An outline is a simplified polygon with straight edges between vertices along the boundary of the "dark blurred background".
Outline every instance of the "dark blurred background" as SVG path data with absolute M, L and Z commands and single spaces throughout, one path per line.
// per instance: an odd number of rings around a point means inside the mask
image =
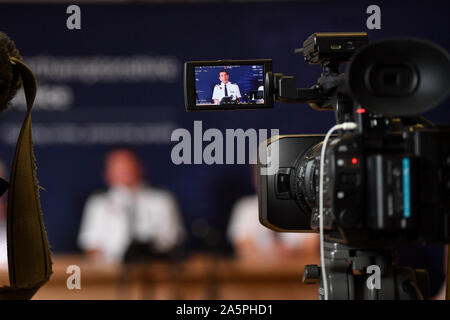
M 313 111 L 309 106 L 276 104 L 273 110 L 221 112 L 185 113 L 183 97 L 183 62 L 192 60 L 272 58 L 274 71 L 296 76 L 298 87 L 310 87 L 319 76 L 320 68 L 303 63 L 303 57 L 293 53 L 312 32 L 367 31 L 371 40 L 397 36 L 421 37 L 450 49 L 449 21 L 450 3 L 446 1 L 376 1 L 381 10 L 381 30 L 366 30 L 366 8 L 373 3 L 365 1 L 199 2 L 179 3 L 107 2 L 95 3 L 77 2 L 81 9 L 81 30 L 71 31 L 66 28 L 66 4 L 47 3 L 43 4 L 0 3 L 0 29 L 14 39 L 24 59 L 36 73 L 40 90 L 33 115 L 33 123 L 39 182 L 45 190 L 41 192 L 44 217 L 52 250 L 57 253 L 79 252 L 76 240 L 85 199 L 93 191 L 105 187 L 102 179 L 103 155 L 116 146 L 130 146 L 139 154 L 147 168 L 147 180 L 153 185 L 170 190 L 176 195 L 189 236 L 189 250 L 206 250 L 210 245 L 196 235 L 205 225 L 217 235 L 212 245 L 225 254 L 232 249 L 224 236 L 232 205 L 242 195 L 254 193 L 249 165 L 173 165 L 170 158 L 171 150 L 175 143 L 170 142 L 170 133 L 177 128 L 185 128 L 193 133 L 193 120 L 203 120 L 203 131 L 209 128 L 256 128 L 279 128 L 281 133 L 323 133 L 334 124 L 333 113 Z M 18 96 L 12 109 L 0 115 L 0 156 L 9 167 L 19 127 L 24 115 L 24 98 Z M 426 115 L 432 121 L 446 123 L 450 121 L 449 100 Z

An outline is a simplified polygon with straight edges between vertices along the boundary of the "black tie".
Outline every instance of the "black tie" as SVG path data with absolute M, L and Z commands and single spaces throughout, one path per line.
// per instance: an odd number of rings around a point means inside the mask
M 225 83 L 225 95 L 227 98 L 228 94 L 227 87 Z

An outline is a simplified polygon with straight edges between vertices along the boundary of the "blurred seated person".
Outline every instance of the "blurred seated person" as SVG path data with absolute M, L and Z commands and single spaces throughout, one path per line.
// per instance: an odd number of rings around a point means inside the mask
M 258 98 L 256 102 L 260 104 L 263 104 L 264 102 L 264 86 L 259 86 L 258 89 Z
M 8 262 L 7 241 L 7 204 L 6 206 L 7 198 L 7 192 L 0 198 L 0 270 L 8 270 Z M 6 167 L 0 159 L 0 178 L 5 180 L 9 180 L 9 177 L 7 177 L 7 172 Z
M 116 149 L 106 155 L 104 177 L 108 188 L 106 192 L 94 194 L 89 197 L 86 203 L 82 219 L 78 240 L 79 245 L 89 257 L 109 263 L 131 262 L 133 256 L 158 255 L 168 254 L 181 243 L 184 234 L 184 230 L 175 199 L 169 192 L 157 189 L 146 185 L 143 180 L 143 169 L 135 153 L 126 149 Z
M 319 236 L 315 233 L 287 233 L 276 232 L 262 225 L 259 220 L 258 203 L 258 197 L 256 194 L 241 198 L 235 204 L 232 210 L 228 231 L 228 238 L 232 243 L 236 253 L 239 258 L 248 259 L 253 259 L 273 257 L 286 257 L 303 256 L 309 260 L 317 258 L 319 253 Z M 257 166 L 253 166 L 253 182 L 255 189 L 257 185 L 257 179 L 256 174 Z

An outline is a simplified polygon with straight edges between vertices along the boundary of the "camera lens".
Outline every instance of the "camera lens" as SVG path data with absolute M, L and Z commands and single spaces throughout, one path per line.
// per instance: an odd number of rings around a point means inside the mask
M 320 142 L 309 149 L 298 157 L 295 163 L 295 166 L 291 173 L 291 184 L 292 196 L 303 211 L 311 215 L 313 209 L 317 207 L 317 198 L 319 186 L 319 173 L 320 157 L 322 142 Z

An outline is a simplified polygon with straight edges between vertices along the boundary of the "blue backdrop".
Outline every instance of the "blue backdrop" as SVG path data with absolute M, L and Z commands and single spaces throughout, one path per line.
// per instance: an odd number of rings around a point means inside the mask
M 449 23 L 450 2 L 408 1 L 376 1 L 382 11 L 382 30 L 366 30 L 366 9 L 372 2 L 360 1 L 315 1 L 302 3 L 261 3 L 179 4 L 81 5 L 82 29 L 74 32 L 66 28 L 66 5 L 0 5 L 0 29 L 13 37 L 25 60 L 35 70 L 39 84 L 39 94 L 33 119 L 39 182 L 45 189 L 41 194 L 45 221 L 53 252 L 77 251 L 76 238 L 84 202 L 89 192 L 104 187 L 102 177 L 103 154 L 116 145 L 133 145 L 148 169 L 147 179 L 150 183 L 169 189 L 177 195 L 188 231 L 206 221 L 217 231 L 218 242 L 226 250 L 224 234 L 232 205 L 240 196 L 254 192 L 248 166 L 199 165 L 179 166 L 172 164 L 170 134 L 174 128 L 186 128 L 192 132 L 194 120 L 203 120 L 203 128 L 244 128 L 279 128 L 281 133 L 322 133 L 335 123 L 332 112 L 317 112 L 305 105 L 276 104 L 274 109 L 254 111 L 186 113 L 184 109 L 182 71 L 183 62 L 192 60 L 241 59 L 273 59 L 274 71 L 295 76 L 299 87 L 310 87 L 319 76 L 320 67 L 305 64 L 302 57 L 293 53 L 311 33 L 321 31 L 368 31 L 371 40 L 394 36 L 414 36 L 434 41 L 448 50 L 450 46 Z M 15 100 L 15 107 L 0 116 L 0 157 L 10 164 L 19 123 L 23 117 L 23 97 Z M 449 104 L 448 101 L 426 115 L 430 120 L 447 123 L 450 119 Z M 203 242 L 192 236 L 190 244 L 199 249 Z

